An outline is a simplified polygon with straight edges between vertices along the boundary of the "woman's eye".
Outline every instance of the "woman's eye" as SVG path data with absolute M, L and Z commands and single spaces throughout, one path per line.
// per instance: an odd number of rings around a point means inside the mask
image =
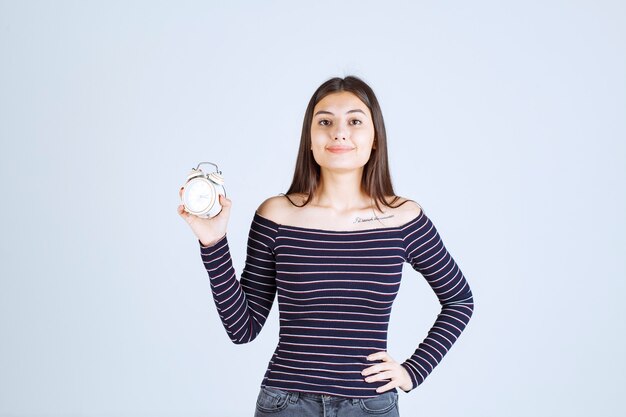
M 320 119 L 318 123 L 319 124 L 323 126 L 329 126 L 331 123 L 331 121 L 327 119 Z M 354 125 L 358 125 L 362 124 L 362 121 L 358 119 L 354 119 L 349 122 L 353 124 Z

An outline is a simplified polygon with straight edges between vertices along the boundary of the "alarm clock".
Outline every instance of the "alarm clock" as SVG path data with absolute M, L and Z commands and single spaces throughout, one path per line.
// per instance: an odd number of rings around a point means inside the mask
M 226 193 L 224 187 L 224 180 L 219 170 L 217 165 L 211 162 L 200 162 L 197 167 L 192 169 L 188 175 L 182 191 L 181 199 L 185 211 L 202 218 L 212 218 L 221 212 L 222 208 L 218 198 L 220 194 L 226 197 Z M 205 173 L 199 167 L 204 164 L 209 164 L 215 166 L 215 172 Z

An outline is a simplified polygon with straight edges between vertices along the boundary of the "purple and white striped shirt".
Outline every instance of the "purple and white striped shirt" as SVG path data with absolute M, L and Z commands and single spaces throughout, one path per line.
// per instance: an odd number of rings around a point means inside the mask
M 355 398 L 377 397 L 376 388 L 385 385 L 390 379 L 366 383 L 362 370 L 381 361 L 367 361 L 367 355 L 386 349 L 388 324 L 393 303 L 400 286 L 403 265 L 406 261 L 425 278 L 439 299 L 442 309 L 425 339 L 402 365 L 411 377 L 414 389 L 431 373 L 458 338 L 470 319 L 474 308 L 472 292 L 462 272 L 445 247 L 434 225 L 422 210 L 418 216 L 401 226 L 352 231 L 334 231 L 277 224 L 255 212 L 248 237 L 246 262 L 239 281 L 233 265 L 226 235 L 210 246 L 203 246 L 199 240 L 201 255 L 208 274 L 215 304 L 228 336 L 236 344 L 249 343 L 259 334 L 267 318 L 277 293 L 280 319 L 279 342 L 271 358 L 261 385 L 280 389 Z

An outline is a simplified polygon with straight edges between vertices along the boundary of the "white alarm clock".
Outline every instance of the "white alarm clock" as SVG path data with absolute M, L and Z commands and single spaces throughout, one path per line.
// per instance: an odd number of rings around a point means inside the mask
M 222 207 L 219 201 L 220 194 L 226 197 L 226 193 L 223 185 L 224 180 L 216 164 L 209 162 L 200 162 L 197 167 L 192 169 L 186 180 L 181 198 L 185 211 L 202 218 L 211 218 L 217 215 L 221 211 Z M 199 167 L 204 164 L 212 164 L 215 168 L 215 172 L 205 174 Z

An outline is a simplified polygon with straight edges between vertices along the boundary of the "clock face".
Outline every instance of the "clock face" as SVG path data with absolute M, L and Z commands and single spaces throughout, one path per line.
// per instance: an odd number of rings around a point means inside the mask
M 215 189 L 210 185 L 206 179 L 202 178 L 194 178 L 185 187 L 183 198 L 184 198 L 184 204 L 193 212 L 202 212 L 207 211 L 212 206 L 215 199 Z

